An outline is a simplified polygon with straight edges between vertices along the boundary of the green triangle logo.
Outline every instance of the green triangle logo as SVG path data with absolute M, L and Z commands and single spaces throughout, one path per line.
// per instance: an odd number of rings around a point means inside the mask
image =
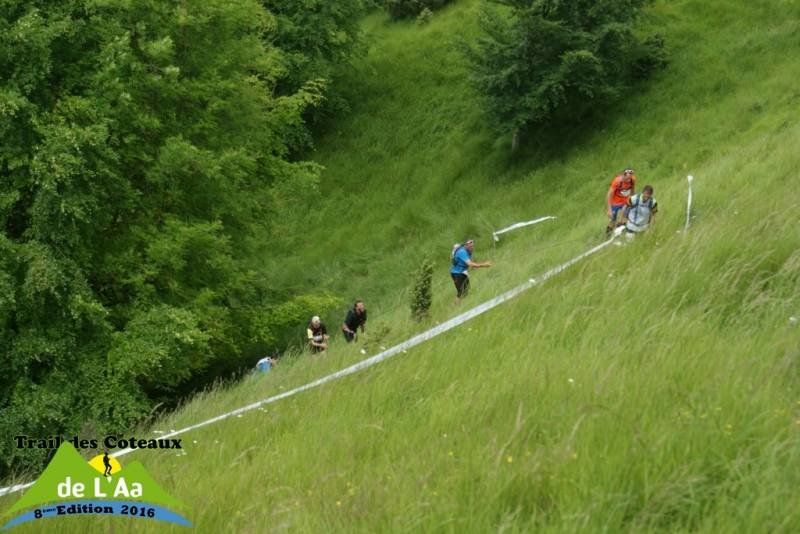
M 183 507 L 182 503 L 170 495 L 156 483 L 140 462 L 136 461 L 122 468 L 117 467 L 110 476 L 105 476 L 89 463 L 83 459 L 71 443 L 63 442 L 53 458 L 36 482 L 2 517 L 33 508 L 26 516 L 31 516 L 27 520 L 75 513 L 88 514 L 98 506 L 102 513 L 165 520 L 190 525 L 186 519 L 166 507 Z M 3 528 L 7 528 L 21 521 L 17 518 Z M 138 515 L 142 509 L 148 512 Z M 114 465 L 120 465 L 114 458 Z M 131 508 L 137 512 L 130 514 Z

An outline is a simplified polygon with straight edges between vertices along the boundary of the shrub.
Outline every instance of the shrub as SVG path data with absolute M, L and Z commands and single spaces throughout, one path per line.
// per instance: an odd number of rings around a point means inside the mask
M 432 12 L 442 7 L 450 1 L 448 0 L 384 0 L 384 6 L 391 18 L 395 20 L 405 18 L 416 17 L 426 10 Z
M 432 301 L 432 283 L 433 265 L 431 261 L 427 259 L 422 262 L 416 274 L 414 287 L 412 292 L 411 303 L 411 308 L 412 316 L 415 320 L 420 321 L 428 316 Z
M 425 7 L 419 14 L 416 19 L 417 25 L 423 25 L 427 24 L 431 20 L 433 13 L 429 8 Z

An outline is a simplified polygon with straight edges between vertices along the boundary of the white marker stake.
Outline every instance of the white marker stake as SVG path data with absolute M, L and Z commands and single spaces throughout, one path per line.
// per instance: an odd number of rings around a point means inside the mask
M 687 206 L 686 219 L 685 223 L 684 232 L 688 231 L 690 223 L 691 212 L 692 196 L 692 184 L 693 178 L 692 174 L 687 176 L 688 186 L 688 193 Z

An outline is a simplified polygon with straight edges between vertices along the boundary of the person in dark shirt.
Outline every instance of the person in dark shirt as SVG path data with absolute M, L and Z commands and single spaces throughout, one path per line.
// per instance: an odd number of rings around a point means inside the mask
M 326 328 L 318 316 L 314 316 L 309 323 L 307 329 L 307 336 L 310 349 L 314 353 L 324 352 L 327 348 L 327 342 L 329 338 L 327 334 Z
M 345 320 L 341 327 L 345 338 L 348 343 L 357 339 L 357 330 L 360 326 L 362 334 L 365 330 L 365 324 L 367 320 L 367 313 L 363 301 L 357 300 L 354 304 L 353 308 L 349 310 Z

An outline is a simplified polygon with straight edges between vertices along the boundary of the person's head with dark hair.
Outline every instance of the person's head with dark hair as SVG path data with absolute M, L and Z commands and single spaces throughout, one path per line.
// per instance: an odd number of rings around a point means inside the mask
M 359 299 L 355 301 L 354 305 L 354 309 L 357 313 L 361 313 L 365 310 L 365 306 L 362 300 L 360 299 Z
M 473 252 L 474 244 L 474 240 L 472 239 L 466 239 L 464 242 L 464 246 L 468 252 L 472 253 Z
M 645 185 L 642 191 L 641 197 L 644 202 L 648 201 L 651 197 L 653 193 L 653 187 L 650 185 Z

